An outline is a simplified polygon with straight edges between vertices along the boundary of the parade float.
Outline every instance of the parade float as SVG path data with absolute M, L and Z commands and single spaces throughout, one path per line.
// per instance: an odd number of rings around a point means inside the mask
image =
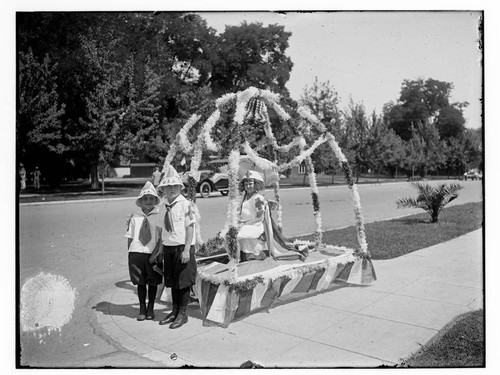
M 233 320 L 264 308 L 270 308 L 277 299 L 296 293 L 309 293 L 327 290 L 336 283 L 341 282 L 357 285 L 370 285 L 376 278 L 367 245 L 359 194 L 348 162 L 334 137 L 324 124 L 305 107 L 298 107 L 293 118 L 280 106 L 280 96 L 268 90 L 251 87 L 243 91 L 226 94 L 215 101 L 216 108 L 204 122 L 198 126 L 198 133 L 189 140 L 188 134 L 201 119 L 201 115 L 193 114 L 180 131 L 165 157 L 164 171 L 168 170 L 175 156 L 180 153 L 191 156 L 190 168 L 185 175 L 186 196 L 191 202 L 193 210 L 199 217 L 199 211 L 196 205 L 196 188 L 199 178 L 199 170 L 204 150 L 219 154 L 221 147 L 212 136 L 219 123 L 231 124 L 224 146 L 227 154 L 229 187 L 226 220 L 217 236 L 207 241 L 201 240 L 200 225 L 196 227 L 198 268 L 198 274 L 194 291 L 199 302 L 204 325 L 217 324 L 225 327 Z M 311 156 L 324 143 L 329 145 L 345 174 L 347 185 L 352 194 L 357 236 L 359 247 L 355 249 L 323 243 L 321 213 L 314 167 Z M 265 216 L 274 218 L 266 223 L 267 233 L 276 233 L 287 246 L 296 249 L 295 253 L 287 251 L 276 242 L 274 247 L 270 242 L 270 258 L 239 263 L 238 226 L 238 215 L 242 197 L 238 189 L 239 181 L 247 169 L 258 170 L 265 178 L 265 184 L 273 189 L 274 197 Z M 310 187 L 315 224 L 314 241 L 284 239 L 282 235 L 283 211 L 280 202 L 279 175 L 301 163 L 305 164 Z M 281 124 L 291 127 L 296 135 L 292 141 L 286 144 L 279 144 L 274 134 L 270 116 L 270 112 Z M 262 127 L 264 136 L 255 144 L 251 144 L 248 123 L 253 127 Z M 264 159 L 258 152 L 267 146 L 275 160 Z M 315 133 L 314 142 L 308 144 L 304 135 Z

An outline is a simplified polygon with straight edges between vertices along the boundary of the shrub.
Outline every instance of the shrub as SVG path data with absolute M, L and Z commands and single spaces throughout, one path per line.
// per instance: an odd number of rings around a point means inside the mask
M 427 183 L 418 182 L 410 184 L 417 189 L 419 194 L 416 198 L 399 198 L 396 203 L 398 208 L 420 208 L 426 211 L 431 217 L 431 222 L 434 223 L 438 221 L 439 214 L 446 205 L 458 197 L 458 191 L 464 188 L 461 184 L 453 183 L 449 184 L 445 183 L 441 184 L 434 187 Z

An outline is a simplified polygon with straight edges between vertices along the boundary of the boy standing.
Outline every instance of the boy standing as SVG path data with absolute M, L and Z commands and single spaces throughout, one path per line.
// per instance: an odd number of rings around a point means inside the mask
M 164 200 L 160 207 L 158 219 L 158 224 L 161 229 L 161 235 L 163 247 L 164 263 L 164 278 L 165 286 L 171 288 L 173 305 L 173 310 L 158 324 L 163 325 L 170 323 L 169 328 L 176 329 L 188 322 L 186 310 L 190 297 L 190 287 L 195 284 L 197 270 L 195 256 L 195 241 L 194 228 L 196 221 L 189 201 L 181 194 L 181 190 L 184 186 L 178 173 L 170 166 L 158 187 L 158 193 Z
M 139 321 L 154 319 L 154 304 L 157 291 L 157 287 L 162 281 L 162 276 L 153 270 L 153 264 L 157 256 L 151 256 L 156 249 L 160 247 L 160 234 L 156 225 L 158 218 L 158 209 L 156 206 L 160 203 L 160 199 L 153 185 L 148 180 L 142 189 L 136 201 L 136 205 L 142 209 L 132 216 L 128 224 L 128 229 L 125 235 L 128 239 L 127 243 L 129 252 L 128 254 L 129 272 L 132 283 L 137 286 L 140 309 L 137 319 Z M 146 308 L 146 294 L 148 297 L 148 304 Z

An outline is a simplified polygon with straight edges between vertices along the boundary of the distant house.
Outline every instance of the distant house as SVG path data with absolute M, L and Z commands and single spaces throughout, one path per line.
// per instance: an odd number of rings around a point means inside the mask
M 141 152 L 136 159 L 131 159 L 130 164 L 130 177 L 150 177 L 158 163 L 150 162 L 143 152 Z
M 141 153 L 138 157 L 131 160 L 121 160 L 119 164 L 113 165 L 110 172 L 110 177 L 115 177 L 119 178 L 128 177 L 150 177 L 152 174 L 157 164 L 148 160 L 144 153 Z

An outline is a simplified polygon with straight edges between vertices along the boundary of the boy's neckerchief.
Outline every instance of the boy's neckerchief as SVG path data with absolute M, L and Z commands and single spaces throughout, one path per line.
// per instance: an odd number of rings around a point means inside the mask
M 164 220 L 165 227 L 168 232 L 173 232 L 174 230 L 171 214 L 171 210 L 175 205 L 179 201 L 174 201 L 171 205 L 165 204 L 166 212 Z

